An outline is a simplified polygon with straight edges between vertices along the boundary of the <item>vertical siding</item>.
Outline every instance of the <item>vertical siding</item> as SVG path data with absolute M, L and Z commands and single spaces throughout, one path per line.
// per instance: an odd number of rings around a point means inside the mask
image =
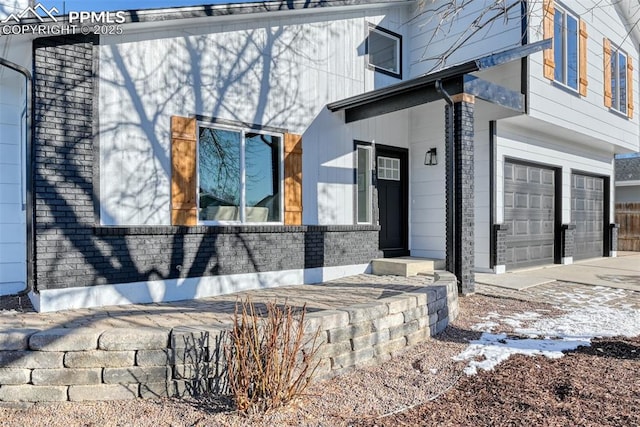
M 497 7 L 494 0 L 479 0 L 467 2 L 463 10 L 454 11 L 452 5 L 459 3 L 445 0 L 417 2 L 410 25 L 410 49 L 408 53 L 411 77 L 437 70 L 488 54 L 519 45 L 521 37 L 521 13 L 519 5 L 513 6 L 506 15 Z M 504 2 L 508 5 L 520 3 L 514 0 Z M 478 18 L 480 23 L 480 29 L 473 26 Z
M 406 19 L 404 8 L 390 8 L 376 11 L 336 12 L 293 17 L 269 17 L 219 20 L 191 28 L 131 34 L 102 39 L 100 49 L 100 81 L 99 102 L 100 114 L 101 222 L 108 225 L 169 225 L 169 116 L 195 114 L 287 129 L 291 132 L 303 134 L 304 162 L 305 171 L 303 192 L 320 197 L 316 203 L 305 195 L 305 220 L 329 224 L 352 223 L 351 179 L 346 185 L 346 171 L 353 168 L 351 155 L 353 134 L 333 117 L 326 116 L 326 103 L 399 81 L 366 69 L 364 47 L 368 21 L 401 33 Z M 313 171 L 314 154 L 326 159 Z
M 26 216 L 23 207 L 26 200 L 25 169 L 26 160 L 25 131 L 23 113 L 26 107 L 25 102 L 25 81 L 22 75 L 12 70 L 2 67 L 0 71 L 0 295 L 10 294 L 22 290 L 26 281 Z
M 615 44 L 619 45 L 634 59 L 634 88 L 637 95 L 638 81 L 638 49 L 633 37 L 627 35 L 627 31 L 612 2 L 595 1 L 571 2 L 571 6 L 576 14 L 586 22 L 588 35 L 587 50 L 587 62 L 588 92 L 586 97 L 581 97 L 576 93 L 562 88 L 544 77 L 542 67 L 542 52 L 530 55 L 529 98 L 529 112 L 530 116 L 600 140 L 604 143 L 614 144 L 616 152 L 629 150 L 636 151 L 640 149 L 638 139 L 638 96 L 633 97 L 636 105 L 634 117 L 631 121 L 624 115 L 614 113 L 604 106 L 603 97 L 603 38 L 607 37 Z M 532 42 L 541 39 L 540 11 L 531 13 L 530 38 Z

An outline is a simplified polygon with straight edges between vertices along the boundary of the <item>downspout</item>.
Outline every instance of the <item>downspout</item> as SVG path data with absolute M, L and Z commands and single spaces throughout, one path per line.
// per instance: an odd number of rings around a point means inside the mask
M 435 83 L 435 88 L 449 106 L 447 113 L 447 119 L 448 125 L 446 130 L 447 134 L 446 138 L 450 142 L 446 148 L 446 158 L 450 159 L 451 167 L 446 168 L 446 180 L 451 183 L 452 194 L 447 194 L 447 204 L 446 211 L 451 214 L 446 216 L 446 227 L 447 233 L 446 240 L 449 246 L 446 262 L 448 271 L 455 274 L 457 269 L 455 237 L 456 235 L 456 204 L 455 197 L 456 189 L 455 158 L 456 152 L 455 148 L 454 133 L 454 103 L 450 95 L 447 93 L 442 84 L 442 80 L 438 79 Z
M 34 250 L 35 244 L 33 228 L 34 223 L 33 198 L 33 184 L 30 172 L 31 167 L 33 142 L 32 123 L 32 99 L 31 95 L 32 81 L 32 76 L 28 69 L 5 59 L 0 57 L 0 65 L 15 71 L 23 75 L 25 80 L 25 145 L 26 158 L 23 165 L 26 170 L 26 200 L 25 199 L 25 192 L 23 174 L 21 169 L 21 189 L 22 207 L 26 214 L 27 242 L 27 277 L 25 289 L 15 294 L 6 295 L 6 297 L 16 296 L 21 297 L 25 296 L 33 289 L 35 268 L 34 267 Z

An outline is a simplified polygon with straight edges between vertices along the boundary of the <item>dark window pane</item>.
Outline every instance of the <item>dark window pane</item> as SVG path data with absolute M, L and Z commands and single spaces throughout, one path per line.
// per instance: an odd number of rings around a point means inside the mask
M 399 43 L 395 38 L 373 30 L 369 32 L 368 45 L 369 63 L 375 66 L 395 73 L 399 73 L 398 61 L 399 53 Z
M 567 32 L 567 40 L 566 44 L 567 54 L 567 79 L 566 84 L 570 87 L 577 90 L 578 86 L 578 21 L 574 18 L 570 16 L 566 16 Z
M 560 10 L 556 10 L 554 18 L 554 61 L 555 65 L 554 72 L 554 80 L 565 83 L 564 72 L 565 66 L 564 59 L 565 55 L 564 54 L 564 15 Z
M 619 100 L 619 110 L 625 114 L 627 110 L 627 83 L 626 79 L 627 65 L 627 59 L 624 54 L 619 52 L 618 55 L 619 60 L 618 63 L 618 74 Z
M 239 220 L 240 192 L 240 149 L 241 133 L 232 131 L 207 128 L 200 128 L 199 141 L 199 186 L 200 220 Z
M 245 177 L 246 187 L 245 191 L 246 203 L 245 218 L 246 222 L 275 222 L 280 221 L 280 137 L 268 135 L 247 133 L 245 137 Z

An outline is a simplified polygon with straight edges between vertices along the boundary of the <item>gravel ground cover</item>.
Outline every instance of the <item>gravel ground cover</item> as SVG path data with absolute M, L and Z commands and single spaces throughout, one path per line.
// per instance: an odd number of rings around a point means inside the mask
M 289 406 L 264 415 L 242 416 L 233 412 L 225 400 L 168 399 L 107 402 L 44 404 L 22 407 L 0 407 L 0 426 L 322 426 L 475 425 L 537 425 L 632 426 L 640 424 L 640 337 L 609 337 L 592 339 L 591 345 L 549 356 L 514 354 L 491 370 L 477 369 L 476 376 L 464 373 L 474 361 L 479 362 L 484 356 L 467 359 L 453 360 L 489 332 L 508 336 L 510 344 L 529 337 L 528 333 L 540 326 L 541 319 L 564 319 L 568 312 L 566 307 L 502 297 L 494 297 L 479 294 L 460 299 L 461 312 L 458 320 L 439 336 L 400 353 L 381 365 L 364 368 L 339 377 L 313 384 L 305 396 Z

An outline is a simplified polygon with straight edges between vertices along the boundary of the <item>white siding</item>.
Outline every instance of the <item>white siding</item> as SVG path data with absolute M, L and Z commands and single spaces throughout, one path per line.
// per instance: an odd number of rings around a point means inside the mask
M 551 166 L 562 169 L 561 200 L 557 202 L 556 209 L 561 209 L 563 224 L 571 223 L 571 174 L 573 170 L 596 175 L 613 177 L 614 162 L 611 153 L 605 150 L 599 150 L 592 148 L 588 150 L 572 141 L 560 138 L 552 133 L 544 133 L 545 127 L 539 124 L 538 131 L 520 125 L 524 123 L 530 124 L 530 119 L 525 122 L 522 118 L 515 118 L 498 121 L 497 155 L 496 160 L 496 202 L 497 206 L 496 223 L 502 223 L 504 219 L 504 179 L 503 174 L 505 158 L 517 159 Z M 610 218 L 614 218 L 613 205 L 613 200 L 609 206 Z M 613 178 L 611 182 L 610 194 L 613 194 Z
M 465 9 L 455 11 L 453 7 L 459 3 L 448 0 L 418 1 L 410 26 L 410 48 L 408 52 L 410 71 L 412 77 L 460 63 L 521 44 L 521 8 L 516 0 L 505 1 L 508 5 L 517 4 L 505 15 L 501 9 L 495 7 L 496 2 L 492 0 L 478 0 L 466 3 Z M 474 26 L 475 21 L 480 25 Z
M 376 11 L 356 11 L 286 17 L 276 14 L 258 19 L 220 19 L 187 28 L 101 38 L 100 55 L 100 198 L 102 223 L 109 225 L 139 225 L 169 224 L 170 167 L 169 126 L 171 115 L 199 115 L 275 127 L 303 134 L 304 164 L 307 168 L 317 158 L 308 158 L 317 149 L 333 148 L 322 152 L 323 166 L 316 172 L 319 181 L 305 179 L 304 192 L 314 193 L 306 187 L 314 182 L 326 183 L 318 192 L 326 195 L 326 202 L 318 202 L 317 212 L 308 212 L 314 202 L 305 197 L 305 220 L 315 218 L 324 223 L 352 223 L 351 205 L 346 202 L 345 169 L 354 167 L 347 151 L 352 150 L 351 135 L 333 117 L 325 117 L 327 103 L 398 81 L 367 69 L 363 51 L 369 21 L 401 33 L 406 19 L 404 8 L 390 8 Z
M 640 112 L 638 108 L 638 55 L 637 46 L 632 37 L 628 36 L 621 17 L 617 13 L 615 7 L 608 2 L 602 1 L 586 1 L 582 2 L 568 2 L 578 16 L 586 22 L 588 35 L 587 49 L 588 75 L 588 92 L 586 97 L 581 97 L 571 91 L 562 89 L 543 76 L 542 60 L 543 56 L 542 52 L 530 56 L 529 95 L 529 112 L 530 116 L 568 129 L 585 137 L 601 140 L 601 144 L 613 144 L 616 153 L 639 150 L 638 130 L 639 126 L 638 116 Z M 634 117 L 631 121 L 624 116 L 610 111 L 604 106 L 603 61 L 603 37 L 609 38 L 612 43 L 619 45 L 634 59 L 634 95 L 635 108 Z M 541 39 L 540 10 L 531 14 L 530 37 L 532 42 Z
M 26 281 L 26 217 L 24 208 L 26 202 L 25 169 L 25 139 L 26 131 L 24 114 L 26 105 L 25 98 L 25 78 L 17 72 L 4 67 L 0 67 L 0 295 L 4 295 L 17 292 L 24 289 Z

